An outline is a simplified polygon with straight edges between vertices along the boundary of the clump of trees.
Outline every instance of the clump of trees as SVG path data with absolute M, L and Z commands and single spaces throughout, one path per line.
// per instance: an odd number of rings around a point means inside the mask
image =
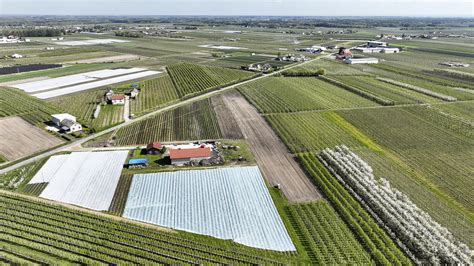
M 371 209 L 396 236 L 415 256 L 423 262 L 436 265 L 471 265 L 473 253 L 467 246 L 459 241 L 444 227 L 439 224 L 428 214 L 416 206 L 406 195 L 390 185 L 389 181 L 383 178 L 376 179 L 370 166 L 358 156 L 349 150 L 346 146 L 342 145 L 333 149 L 325 149 L 318 156 L 321 161 L 332 174 L 336 176 L 343 185 L 357 196 L 367 208 Z
M 61 29 L 45 28 L 41 28 L 39 29 L 20 29 L 6 30 L 2 31 L 2 35 L 5 36 L 12 35 L 22 37 L 56 37 L 65 34 L 65 31 Z
M 115 34 L 115 36 L 121 37 L 136 38 L 140 38 L 144 36 L 139 32 L 133 31 L 116 31 Z
M 316 70 L 300 69 L 294 69 L 288 70 L 283 72 L 282 75 L 286 77 L 316 77 L 327 74 L 326 73 L 326 71 L 324 68 L 320 68 Z

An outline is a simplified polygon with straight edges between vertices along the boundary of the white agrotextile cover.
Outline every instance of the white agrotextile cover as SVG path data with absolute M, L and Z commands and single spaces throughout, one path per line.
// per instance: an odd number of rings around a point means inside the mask
M 52 156 L 28 184 L 47 182 L 49 183 L 40 195 L 40 197 L 76 205 L 96 210 L 108 210 L 113 198 L 119 180 L 123 166 L 129 151 L 113 151 L 111 152 L 77 152 L 65 155 Z
M 294 251 L 295 248 L 290 238 L 268 191 L 258 167 L 241 167 L 221 168 L 206 170 L 194 170 L 148 174 L 138 174 L 134 175 L 124 212 L 124 217 L 195 233 L 207 235 L 223 239 L 230 239 L 245 245 L 258 248 L 280 251 Z
M 73 93 L 88 90 L 113 84 L 142 78 L 162 73 L 158 71 L 144 71 L 142 72 L 134 73 L 122 76 L 115 77 L 91 82 L 77 85 L 58 89 L 49 91 L 41 92 L 32 95 L 40 99 L 46 99 Z

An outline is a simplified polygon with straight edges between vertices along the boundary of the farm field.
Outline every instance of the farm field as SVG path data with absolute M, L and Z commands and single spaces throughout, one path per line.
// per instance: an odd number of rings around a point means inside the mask
M 331 206 L 326 202 L 321 200 L 313 203 L 286 205 L 285 210 L 294 226 L 301 241 L 313 264 L 323 265 L 332 264 L 370 264 L 371 260 L 370 256 L 359 243 L 353 234 Z
M 149 79 L 138 83 L 143 87 L 140 95 L 135 99 L 131 101 L 131 113 L 138 115 L 159 108 L 159 107 L 174 101 L 178 100 L 178 95 L 176 90 L 169 76 L 164 76 L 153 79 Z
M 119 83 L 126 82 L 143 78 L 159 74 L 162 72 L 154 71 L 142 71 L 144 72 L 133 73 L 121 76 L 114 77 L 90 82 L 72 86 L 42 92 L 34 93 L 33 96 L 42 99 L 46 99 L 50 98 L 69 94 L 77 92 L 84 91 L 92 89 L 106 86 Z
M 57 107 L 46 103 L 23 92 L 19 90 L 11 88 L 0 88 L 0 117 L 18 116 L 22 118 L 28 122 L 34 125 L 39 125 L 44 126 L 43 122 L 50 121 L 51 117 L 51 114 L 59 113 L 60 111 Z
M 185 96 L 195 95 L 203 92 L 209 90 L 250 78 L 255 75 L 255 73 L 216 67 L 200 66 L 195 64 L 181 63 L 183 64 L 172 65 L 167 67 L 167 70 L 178 92 L 179 97 L 181 98 Z
M 386 264 L 392 264 L 396 263 L 407 264 L 411 263 L 404 253 L 398 247 L 384 230 L 378 225 L 376 221 L 360 204 L 349 192 L 345 190 L 335 177 L 330 174 L 318 160 L 314 154 L 310 153 L 303 153 L 298 155 L 299 160 L 314 181 L 322 191 L 322 192 L 335 207 L 341 217 L 352 230 L 355 235 L 359 237 L 359 241 L 361 241 L 362 245 L 368 247 L 367 251 L 375 263 Z
M 470 90 L 466 89 L 451 87 L 439 84 L 431 81 L 418 78 L 404 74 L 395 72 L 385 69 L 369 66 L 365 66 L 364 69 L 367 73 L 373 74 L 383 78 L 387 78 L 409 86 L 415 86 L 432 91 L 433 92 L 452 97 L 454 97 L 458 100 L 474 100 L 474 94 Z
M 48 183 L 39 196 L 43 198 L 76 205 L 87 208 L 97 210 L 108 210 L 112 201 L 116 187 L 118 183 L 122 169 L 129 151 L 113 151 L 111 152 L 77 152 L 65 155 L 60 155 L 52 156 L 28 183 L 30 185 L 44 183 Z
M 115 76 L 123 75 L 143 71 L 144 69 L 133 68 L 129 69 L 102 70 L 78 74 L 55 78 L 38 81 L 29 82 L 23 83 L 18 83 L 13 86 L 26 92 L 33 94 L 42 91 L 46 91 L 63 87 L 71 86 L 76 84 L 89 82 L 94 81 L 100 78 L 107 78 Z
M 468 160 L 470 151 L 466 151 L 472 143 L 468 136 L 460 134 L 455 121 L 447 119 L 443 122 L 453 126 L 434 125 L 441 119 L 430 120 L 427 115 L 436 116 L 437 112 L 422 106 L 405 108 L 378 108 L 376 113 L 370 110 L 357 110 L 334 112 L 270 115 L 266 117 L 292 152 L 319 151 L 326 148 L 343 144 L 353 149 L 363 158 L 373 165 L 376 173 L 387 178 L 392 184 L 405 193 L 421 208 L 426 211 L 440 223 L 450 229 L 451 233 L 472 247 L 473 239 L 468 233 L 474 222 L 469 216 L 467 201 L 471 192 L 465 189 L 466 176 L 472 168 L 472 164 Z M 459 164 L 460 169 L 465 169 L 465 173 L 450 169 L 440 169 L 440 174 L 430 172 L 430 169 L 438 169 L 436 163 L 445 168 L 447 163 L 455 165 Z M 365 126 L 344 118 L 348 116 L 363 119 L 364 115 L 371 117 L 379 117 L 379 120 L 370 120 Z M 371 123 L 372 132 L 389 132 L 391 136 L 372 136 L 369 131 L 365 131 L 364 127 Z M 409 130 L 399 124 L 395 124 L 397 120 L 408 121 L 415 131 Z M 406 147 L 404 151 L 399 150 L 400 154 L 395 151 L 395 147 L 388 146 L 389 141 Z M 426 159 L 425 152 L 436 158 L 431 160 Z M 440 144 L 446 141 L 450 141 L 450 145 Z M 417 144 L 405 144 L 410 141 Z M 445 182 L 453 182 L 450 186 Z M 450 178 L 443 178 L 446 174 Z M 461 193 L 466 193 L 464 198 Z M 457 194 L 451 190 L 456 190 Z
M 40 152 L 63 143 L 63 141 L 28 123 L 20 117 L 10 117 L 6 118 L 0 118 L 0 156 L 10 160 L 14 160 Z
M 320 198 L 320 193 L 309 180 L 294 159 L 287 151 L 284 145 L 257 111 L 251 104 L 246 101 L 244 97 L 237 92 L 232 91 L 224 95 L 224 101 L 227 106 L 235 118 L 256 159 L 257 164 L 262 171 L 270 186 L 281 185 L 283 193 L 290 202 L 304 202 L 314 200 Z
M 452 10 L 438 3 L 399 6 L 414 14 L 438 11 L 442 16 L 385 17 L 357 2 L 357 7 L 372 14 L 359 18 L 355 7 L 332 11 L 353 13 L 350 17 L 298 16 L 297 12 L 322 12 L 317 3 L 289 4 L 256 2 L 248 11 L 256 14 L 263 9 L 269 16 L 138 16 L 130 8 L 128 16 L 33 16 L 7 15 L 1 18 L 0 64 L 9 73 L 0 75 L 0 265 L 410 265 L 469 265 L 474 263 L 474 202 L 473 198 L 474 148 L 474 20 L 469 17 L 449 17 Z M 214 144 L 213 160 L 172 166 L 168 145 L 196 145 L 203 141 Z M 83 127 L 81 131 L 56 133 L 43 130 L 51 124 L 52 114 L 72 114 Z M 400 47 L 400 52 L 362 53 L 353 47 L 383 45 Z M 116 95 L 127 95 L 125 105 L 113 105 L 105 95 L 109 88 Z M 248 71 L 241 67 L 256 63 L 273 65 L 271 72 Z M 379 62 L 346 64 L 340 57 L 376 58 Z M 166 11 L 167 4 L 134 5 L 147 12 Z M 148 159 L 147 164 L 128 164 L 129 159 Z M 103 4 L 83 7 L 100 13 Z M 280 16 L 271 6 L 278 5 L 286 15 Z M 397 10 L 377 3 L 387 13 Z M 274 60 L 286 57 L 299 63 Z M 461 13 L 470 10 L 454 4 Z M 215 6 L 206 13 L 220 12 Z M 42 66 L 46 69 L 21 72 Z M 34 3 L 22 9 L 26 14 Z M 154 149 L 144 148 L 154 141 Z M 199 4 L 194 11 L 207 7 Z
M 228 106 L 225 102 L 225 96 L 223 94 L 216 96 L 212 97 L 211 100 L 213 106 L 216 113 L 217 119 L 219 123 L 220 129 L 224 138 L 229 139 L 244 139 L 244 137 L 238 123 L 237 122 L 235 117 Z
M 394 102 L 394 104 L 403 104 L 426 103 L 433 103 L 440 102 L 440 100 L 421 93 L 409 90 L 405 88 L 394 85 L 380 81 L 372 77 L 364 76 L 335 76 L 334 79 L 354 87 L 360 90 L 370 93 L 387 100 Z
M 343 111 L 339 112 L 347 121 L 364 132 L 376 142 L 396 152 L 413 168 L 418 170 L 444 191 L 469 210 L 474 210 L 473 193 L 469 186 L 469 181 L 474 173 L 472 160 L 474 153 L 471 148 L 474 143 L 473 139 L 459 135 L 436 124 L 423 120 L 424 113 L 418 115 L 407 112 L 402 109 L 392 108 L 380 110 L 376 112 L 369 112 L 365 110 L 360 110 L 349 112 Z M 385 121 L 390 121 L 389 126 Z
M 376 106 L 377 104 L 373 102 L 336 86 L 313 77 L 296 78 L 290 77 L 283 77 L 273 78 L 274 77 L 247 84 L 238 89 L 255 105 L 261 113 L 278 113 L 314 110 Z
M 282 253 L 250 248 L 227 241 L 180 232 L 173 231 L 157 227 L 135 223 L 114 217 L 77 208 L 69 208 L 44 200 L 0 191 L 1 223 L 3 231 L 0 237 L 2 250 L 14 254 L 19 254 L 25 257 L 29 264 L 35 262 L 53 264 L 115 264 L 227 264 L 245 265 L 261 263 L 272 264 L 286 263 L 297 258 L 290 253 Z
M 205 170 L 188 170 L 172 172 L 164 172 L 156 174 L 138 174 L 134 175 L 127 201 L 123 214 L 124 217 L 185 231 L 212 236 L 223 239 L 230 239 L 238 243 L 253 247 L 278 251 L 295 251 L 295 248 L 273 203 L 258 167 L 257 166 L 243 167 L 220 168 Z
M 341 62 L 335 60 L 322 58 L 324 59 L 314 61 L 304 65 L 305 66 L 298 66 L 292 69 L 295 71 L 314 71 L 320 68 L 324 68 L 326 70 L 326 74 L 331 76 L 336 75 L 362 75 L 366 74 L 363 71 Z
M 168 111 L 156 115 L 152 117 L 125 127 L 118 130 L 115 136 L 115 145 L 119 146 L 138 145 L 145 145 L 151 142 L 158 141 L 175 141 L 198 140 L 219 139 L 223 138 L 220 128 L 218 120 L 210 99 L 206 99 Z

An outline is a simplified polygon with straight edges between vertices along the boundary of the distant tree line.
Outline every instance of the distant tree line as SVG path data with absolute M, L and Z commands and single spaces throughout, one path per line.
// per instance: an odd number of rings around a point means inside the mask
M 301 70 L 295 69 L 289 70 L 282 72 L 282 75 L 286 77 L 308 77 L 324 75 L 326 74 L 326 70 L 324 68 L 320 68 L 316 70 L 300 69 Z
M 115 36 L 123 37 L 136 38 L 140 38 L 144 36 L 139 32 L 131 31 L 116 31 L 115 34 Z
M 65 33 L 64 30 L 58 29 L 44 28 L 46 29 L 22 29 L 4 30 L 2 33 L 3 36 L 14 35 L 14 36 L 27 37 L 55 37 L 60 36 Z

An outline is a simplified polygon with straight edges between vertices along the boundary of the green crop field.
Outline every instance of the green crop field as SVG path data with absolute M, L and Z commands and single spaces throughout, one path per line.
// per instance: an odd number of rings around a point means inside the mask
M 372 216 L 367 213 L 357 200 L 351 196 L 337 180 L 324 167 L 312 153 L 300 154 L 298 156 L 303 166 L 320 189 L 334 206 L 336 210 L 343 220 L 350 226 L 354 233 L 370 255 L 373 261 L 378 264 L 410 264 L 411 262 L 377 223 Z
M 474 194 L 469 185 L 472 175 L 472 164 L 474 139 L 457 133 L 439 124 L 444 123 L 450 123 L 450 119 L 444 121 L 437 119 L 430 121 L 426 117 L 428 112 L 411 112 L 405 109 L 393 108 L 381 109 L 376 112 L 364 110 L 358 110 L 349 112 L 345 111 L 339 112 L 347 121 L 365 133 L 372 139 L 379 144 L 392 150 L 400 156 L 405 162 L 428 178 L 440 188 L 469 210 L 474 211 Z
M 194 64 L 183 63 L 181 64 L 173 65 L 167 67 L 168 72 L 178 92 L 179 97 L 194 95 L 201 93 L 208 90 L 214 89 L 249 78 L 255 75 L 254 73 L 237 70 L 234 70 L 216 67 L 207 67 Z
M 131 99 L 131 113 L 138 115 L 148 112 L 170 103 L 179 99 L 175 88 L 169 76 L 163 76 L 154 79 L 146 80 L 142 82 L 139 82 L 140 86 L 142 89 L 139 95 L 136 99 Z
M 51 120 L 51 114 L 58 113 L 60 112 L 59 109 L 52 105 L 44 102 L 21 91 L 16 89 L 10 88 L 0 88 L 0 117 L 15 116 L 19 116 L 21 117 L 33 125 L 37 125 Z
M 310 259 L 312 264 L 324 265 L 359 264 L 371 264 L 370 255 L 366 252 L 346 225 L 331 206 L 326 201 L 317 201 L 319 202 L 285 206 L 285 210 L 295 229 Z
M 30 263 L 63 265 L 84 264 L 92 265 L 101 264 L 118 264 L 122 265 L 137 264 L 147 265 L 156 264 L 240 264 L 244 265 L 261 263 L 270 264 L 284 264 L 295 257 L 288 253 L 280 253 L 249 248 L 230 242 L 186 233 L 174 232 L 164 229 L 125 222 L 124 220 L 77 209 L 71 209 L 41 200 L 0 191 L 0 222 L 2 229 L 0 236 L 0 250 L 14 256 L 19 253 L 23 259 Z
M 269 78 L 250 83 L 239 88 L 239 89 L 258 109 L 261 113 L 269 113 L 290 112 L 310 110 L 318 110 L 367 106 L 376 106 L 377 104 L 336 86 L 313 77 L 297 78 L 287 78 L 280 77 L 276 78 Z
M 348 65 L 339 61 L 328 59 L 323 59 L 321 60 L 316 60 L 312 62 L 308 63 L 303 66 L 299 66 L 292 69 L 295 71 L 312 71 L 316 70 L 320 68 L 324 68 L 327 75 L 367 75 L 362 71 L 350 65 Z
M 364 66 L 364 70 L 368 73 L 374 74 L 381 77 L 385 77 L 406 84 L 421 87 L 421 88 L 445 95 L 449 96 L 454 97 L 459 100 L 474 100 L 474 95 L 470 89 L 466 89 L 453 87 L 450 87 L 436 83 L 426 79 L 423 79 L 408 75 L 391 71 L 387 69 L 383 69 L 382 67 Z
M 375 78 L 367 76 L 335 76 L 333 78 L 339 81 L 357 88 L 358 89 L 375 95 L 382 98 L 392 101 L 396 104 L 421 103 L 432 103 L 441 102 L 438 99 L 413 91 L 394 85 L 383 82 L 375 79 Z
M 450 229 L 459 239 L 472 246 L 474 242 L 472 235 L 468 233 L 474 224 L 474 220 L 470 214 L 472 192 L 469 188 L 469 177 L 472 173 L 472 131 L 472 124 L 470 128 L 464 121 L 448 118 L 437 110 L 445 106 L 454 109 L 451 105 L 466 104 L 466 103 L 435 105 L 431 107 L 418 106 L 398 108 L 394 107 L 386 108 L 315 113 L 268 115 L 267 119 L 292 152 L 319 151 L 327 147 L 343 144 L 353 149 L 374 167 L 378 174 L 387 178 L 398 188 L 406 193 L 418 206 L 426 211 L 440 223 Z
M 210 99 L 204 100 L 161 113 L 152 117 L 133 124 L 120 129 L 115 136 L 116 140 L 115 145 L 128 145 L 147 144 L 156 141 L 200 140 L 207 139 L 217 139 L 222 138 L 222 135 L 217 118 Z

